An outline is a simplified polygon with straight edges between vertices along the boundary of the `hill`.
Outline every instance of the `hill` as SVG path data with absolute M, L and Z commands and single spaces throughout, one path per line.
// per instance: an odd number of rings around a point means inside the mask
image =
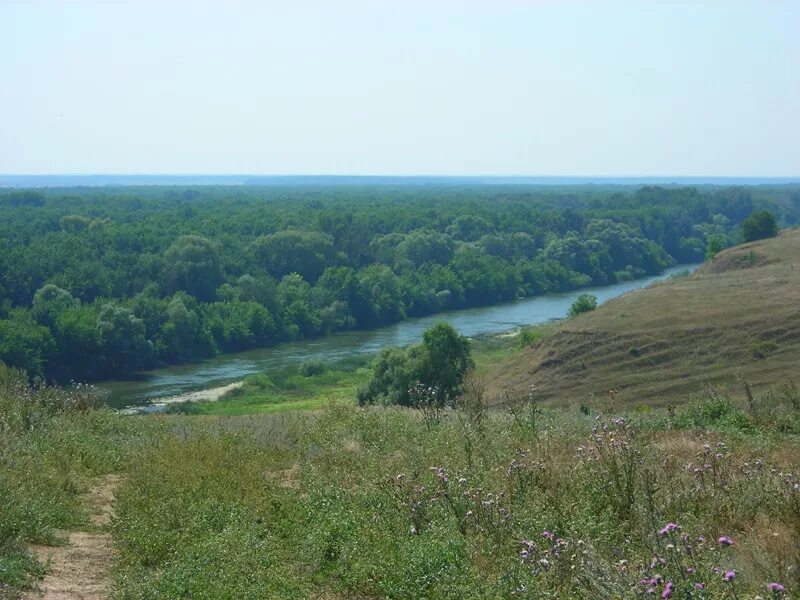
M 559 325 L 554 332 L 535 346 L 519 354 L 487 375 L 487 387 L 492 397 L 498 397 L 505 387 L 520 392 L 536 384 L 541 399 L 548 403 L 576 402 L 613 396 L 618 403 L 630 406 L 641 404 L 667 405 L 680 401 L 711 386 L 726 385 L 734 396 L 744 394 L 744 385 L 734 385 L 742 377 L 755 389 L 788 383 L 797 374 L 800 358 L 800 229 L 782 231 L 778 237 L 733 247 L 717 255 L 691 276 L 667 281 L 617 298 L 588 313 Z

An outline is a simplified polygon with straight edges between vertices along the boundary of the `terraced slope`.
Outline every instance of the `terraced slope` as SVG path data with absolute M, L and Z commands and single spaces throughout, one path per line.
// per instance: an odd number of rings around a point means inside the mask
M 487 384 L 491 397 L 498 397 L 505 386 L 520 392 L 537 384 L 540 398 L 547 403 L 574 403 L 613 396 L 618 405 L 677 403 L 710 386 L 726 385 L 734 396 L 744 394 L 743 377 L 756 389 L 794 381 L 800 385 L 800 229 L 783 231 L 777 238 L 741 245 L 724 251 L 691 276 L 672 280 L 613 299 L 593 312 L 565 322 L 538 345 L 518 355 L 489 374 Z

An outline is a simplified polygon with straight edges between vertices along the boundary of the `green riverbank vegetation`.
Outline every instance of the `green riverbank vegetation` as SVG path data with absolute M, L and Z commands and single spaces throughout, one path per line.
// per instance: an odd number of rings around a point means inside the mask
M 408 317 L 621 281 L 661 272 L 674 263 L 696 262 L 746 237 L 800 221 L 797 186 L 720 187 L 594 186 L 436 186 L 148 187 L 0 190 L 0 361 L 51 381 L 96 380 L 117 377 L 140 370 L 340 331 L 378 327 Z

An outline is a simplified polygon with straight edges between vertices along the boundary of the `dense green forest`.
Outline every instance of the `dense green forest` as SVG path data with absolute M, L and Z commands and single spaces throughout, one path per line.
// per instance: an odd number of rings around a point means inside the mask
M 350 329 L 375 327 L 412 316 L 609 283 L 656 273 L 675 263 L 695 262 L 742 239 L 741 223 L 755 210 L 769 210 L 782 226 L 800 221 L 800 186 L 717 187 L 525 186 L 435 186 L 175 187 L 66 188 L 37 190 L 0 190 L 0 361 L 54 381 L 108 378 L 151 367 Z

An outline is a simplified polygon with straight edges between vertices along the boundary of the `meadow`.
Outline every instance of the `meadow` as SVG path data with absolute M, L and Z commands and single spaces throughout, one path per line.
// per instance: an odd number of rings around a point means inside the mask
M 2 499 L 0 578 L 5 596 L 13 599 L 21 587 L 34 586 L 44 571 L 27 550 L 30 543 L 55 543 L 64 532 L 87 523 L 79 498 L 95 479 L 110 472 L 121 476 L 109 529 L 118 555 L 110 579 L 111 596 L 118 598 L 512 598 L 709 598 L 792 597 L 800 591 L 800 437 L 800 396 L 790 385 L 759 396 L 747 410 L 724 396 L 713 394 L 677 409 L 621 410 L 612 399 L 578 410 L 544 409 L 533 392 L 515 398 L 501 410 L 488 411 L 479 376 L 470 378 L 463 401 L 436 421 L 426 420 L 414 410 L 333 403 L 317 411 L 225 417 L 172 415 L 127 417 L 92 407 L 91 392 L 33 389 L 5 368 L 0 389 L 4 415 L 0 470 Z

